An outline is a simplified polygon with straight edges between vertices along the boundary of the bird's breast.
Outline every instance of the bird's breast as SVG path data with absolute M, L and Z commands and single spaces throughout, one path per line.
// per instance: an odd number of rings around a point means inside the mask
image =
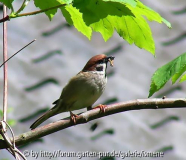
M 107 82 L 107 78 L 103 75 L 98 73 L 90 73 L 91 72 L 81 75 L 82 81 L 79 83 L 80 91 L 78 94 L 77 101 L 73 104 L 72 109 L 73 110 L 75 110 L 87 107 L 92 106 L 95 102 L 102 94 L 105 88 Z

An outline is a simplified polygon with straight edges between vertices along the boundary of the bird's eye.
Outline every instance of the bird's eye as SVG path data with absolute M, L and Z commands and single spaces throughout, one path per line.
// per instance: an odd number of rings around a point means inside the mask
M 100 64 L 104 63 L 104 60 L 100 60 L 99 59 L 98 64 Z

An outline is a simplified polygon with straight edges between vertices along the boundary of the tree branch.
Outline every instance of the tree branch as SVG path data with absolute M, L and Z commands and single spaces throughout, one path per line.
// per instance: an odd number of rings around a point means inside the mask
M 181 108 L 186 107 L 186 99 L 184 98 L 175 99 L 171 98 L 166 98 L 168 99 L 142 99 L 134 100 L 108 105 L 105 111 L 105 113 L 100 113 L 100 110 L 98 109 L 91 110 L 83 113 L 78 116 L 76 125 L 86 123 L 92 120 L 96 119 L 121 112 L 133 110 L 148 109 L 154 109 L 175 108 Z M 65 119 L 57 121 L 41 127 L 35 129 L 22 134 L 15 137 L 15 142 L 17 146 L 19 146 L 27 143 L 50 134 L 69 127 L 74 126 L 74 125 L 69 118 L 65 118 Z M 4 140 L 0 140 L 0 149 L 6 148 L 7 146 Z
M 7 21 L 11 20 L 10 19 L 8 15 L 7 16 L 2 18 L 1 20 L 0 18 L 0 23 Z
M 28 16 L 35 15 L 41 13 L 46 12 L 53 9 L 58 9 L 58 8 L 66 6 L 68 4 L 60 4 L 60 5 L 52 7 L 45 9 L 44 9 L 37 11 L 26 13 L 19 14 L 14 17 L 10 17 L 13 18 L 19 17 Z
M 59 5 L 49 8 L 36 11 L 25 13 L 19 14 L 13 13 L 8 16 L 8 15 L 5 17 L 1 19 L 0 18 L 0 23 L 10 20 L 11 18 L 15 18 L 19 17 L 28 16 L 39 14 L 45 12 L 46 12 L 53 9 L 58 9 L 58 8 L 66 6 L 68 4 L 63 4 Z

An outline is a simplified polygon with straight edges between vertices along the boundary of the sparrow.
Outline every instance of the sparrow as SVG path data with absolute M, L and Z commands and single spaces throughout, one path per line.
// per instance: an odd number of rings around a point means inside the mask
M 45 113 L 33 123 L 29 128 L 34 129 L 46 120 L 51 117 L 60 113 L 69 111 L 70 113 L 71 120 L 75 123 L 76 123 L 76 118 L 79 116 L 74 114 L 73 115 L 72 111 L 77 110 L 84 108 L 88 108 L 86 109 L 89 110 L 93 107 L 92 106 L 102 94 L 106 86 L 107 80 L 106 70 L 107 68 L 107 63 L 110 62 L 110 65 L 113 66 L 113 62 L 115 57 L 111 56 L 107 56 L 103 54 L 98 54 L 100 55 L 93 56 L 86 64 L 82 70 L 78 74 L 71 78 L 67 85 L 63 88 L 61 95 L 58 100 L 57 100 L 52 104 L 56 105 Z M 104 110 L 105 105 L 100 105 L 94 108 L 100 108 L 101 111 L 105 111 Z

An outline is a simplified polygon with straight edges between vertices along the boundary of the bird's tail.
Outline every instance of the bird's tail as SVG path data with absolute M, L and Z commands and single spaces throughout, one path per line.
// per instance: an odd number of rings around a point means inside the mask
M 57 106 L 55 106 L 49 110 L 36 120 L 30 127 L 32 129 L 34 129 L 46 120 L 51 117 L 55 115 L 60 113 Z

